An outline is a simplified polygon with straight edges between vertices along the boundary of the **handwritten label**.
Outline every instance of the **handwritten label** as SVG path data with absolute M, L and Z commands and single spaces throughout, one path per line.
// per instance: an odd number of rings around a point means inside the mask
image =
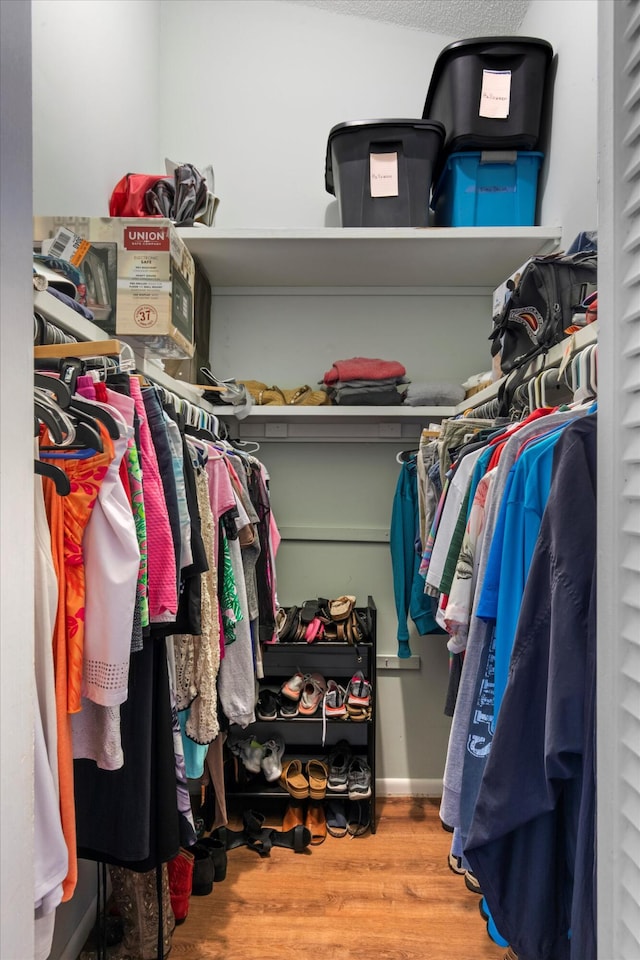
M 389 197 L 398 196 L 398 163 L 397 152 L 380 154 L 370 154 L 370 193 L 372 198 Z
M 509 117 L 510 105 L 511 71 L 501 71 L 483 70 L 483 77 L 480 101 L 479 116 L 487 118 L 500 119 L 505 119 Z

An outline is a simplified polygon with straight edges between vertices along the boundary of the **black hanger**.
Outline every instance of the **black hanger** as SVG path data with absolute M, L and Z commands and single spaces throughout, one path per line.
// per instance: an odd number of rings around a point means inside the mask
M 185 435 L 208 441 L 209 442 L 214 442 L 220 438 L 216 437 L 211 431 L 201 428 L 197 428 L 187 423 L 184 428 Z
M 49 376 L 45 374 L 34 372 L 34 385 L 55 395 L 56 401 L 61 408 L 65 409 L 69 404 L 71 400 L 71 392 L 65 383 L 57 377 Z
M 102 439 L 96 427 L 91 425 L 89 421 L 83 420 L 78 420 L 76 427 L 76 440 L 79 446 L 87 448 L 93 449 L 99 452 L 103 452 L 104 447 Z
M 62 422 L 56 417 L 55 410 L 47 405 L 40 403 L 36 398 L 34 401 L 34 411 L 36 419 L 46 425 L 53 440 L 57 444 L 62 444 L 67 436 L 67 431 L 63 429 Z M 36 430 L 35 435 L 40 431 Z
M 50 451 L 88 449 L 92 449 L 102 453 L 104 447 L 103 442 L 99 432 L 95 425 L 95 420 L 91 421 L 90 418 L 80 419 L 74 418 L 74 427 L 75 433 L 74 442 L 61 448 L 57 446 L 42 446 L 41 451 Z M 56 440 L 55 435 L 52 439 Z
M 111 439 L 118 439 L 120 436 L 120 429 L 117 422 L 111 413 L 98 405 L 85 401 L 74 396 L 72 399 L 68 409 L 79 421 L 86 422 L 99 420 L 106 428 Z
M 64 471 L 52 464 L 38 460 L 34 460 L 34 469 L 36 474 L 50 478 L 54 483 L 57 493 L 62 496 L 67 496 L 70 492 L 71 488 L 69 479 Z

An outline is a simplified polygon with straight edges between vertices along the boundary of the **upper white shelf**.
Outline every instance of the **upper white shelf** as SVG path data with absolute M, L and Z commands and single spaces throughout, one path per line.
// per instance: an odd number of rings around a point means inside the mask
M 327 228 L 315 230 L 227 230 L 194 227 L 180 228 L 179 233 L 192 253 L 201 263 L 214 287 L 483 287 L 494 289 L 531 256 L 548 253 L 557 248 L 561 238 L 561 227 L 383 228 Z

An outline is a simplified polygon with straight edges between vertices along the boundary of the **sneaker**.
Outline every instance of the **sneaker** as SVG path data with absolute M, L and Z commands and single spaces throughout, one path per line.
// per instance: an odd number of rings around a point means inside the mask
M 467 870 L 464 873 L 464 878 L 467 889 L 474 893 L 482 896 L 482 890 L 479 881 L 471 871 Z
M 282 773 L 282 758 L 284 753 L 285 747 L 284 741 L 279 737 L 275 737 L 265 742 L 263 746 L 263 755 L 261 761 L 261 767 L 267 781 L 272 782 L 278 779 Z
M 340 740 L 328 758 L 329 766 L 329 774 L 327 788 L 329 792 L 342 793 L 346 793 L 348 784 L 348 773 L 352 758 L 350 745 L 344 740 Z
M 465 876 L 466 870 L 462 863 L 462 858 L 454 856 L 454 854 L 450 852 L 448 856 L 448 866 L 455 874 Z
M 366 761 L 359 757 L 354 756 L 349 766 L 347 788 L 349 800 L 359 800 L 371 797 L 371 771 Z
M 299 712 L 300 716 L 313 716 L 317 711 L 323 699 L 326 689 L 326 682 L 324 678 L 321 674 L 315 672 L 306 676 L 300 697 Z
M 357 671 L 349 683 L 347 689 L 347 696 L 346 700 L 347 706 L 351 706 L 359 708 L 369 708 L 371 703 L 371 684 L 366 680 L 362 671 Z
M 299 669 L 290 679 L 283 684 L 280 691 L 282 696 L 296 702 L 300 700 L 301 695 L 306 679 L 304 674 Z
M 278 711 L 278 703 L 276 695 L 270 689 L 264 689 L 260 691 L 256 707 L 256 714 L 258 719 L 264 721 L 271 721 L 277 719 Z
M 279 709 L 281 718 L 288 719 L 294 718 L 298 716 L 299 708 L 299 703 L 296 701 L 290 700 L 281 694 L 280 696 Z
M 347 715 L 346 698 L 346 690 L 331 678 L 328 682 L 323 704 L 324 715 L 330 719 L 339 719 Z
M 233 754 L 240 758 L 246 770 L 252 773 L 260 773 L 263 754 L 263 745 L 255 740 L 243 739 L 245 740 L 239 740 L 234 743 L 230 744 L 230 749 Z

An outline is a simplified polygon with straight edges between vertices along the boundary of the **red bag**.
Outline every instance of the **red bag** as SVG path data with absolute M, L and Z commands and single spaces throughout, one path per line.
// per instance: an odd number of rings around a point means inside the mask
M 168 179 L 164 175 L 126 174 L 116 185 L 111 196 L 109 206 L 109 216 L 114 217 L 159 217 L 159 213 L 150 213 L 145 202 L 145 197 L 148 190 L 152 188 L 161 180 Z

